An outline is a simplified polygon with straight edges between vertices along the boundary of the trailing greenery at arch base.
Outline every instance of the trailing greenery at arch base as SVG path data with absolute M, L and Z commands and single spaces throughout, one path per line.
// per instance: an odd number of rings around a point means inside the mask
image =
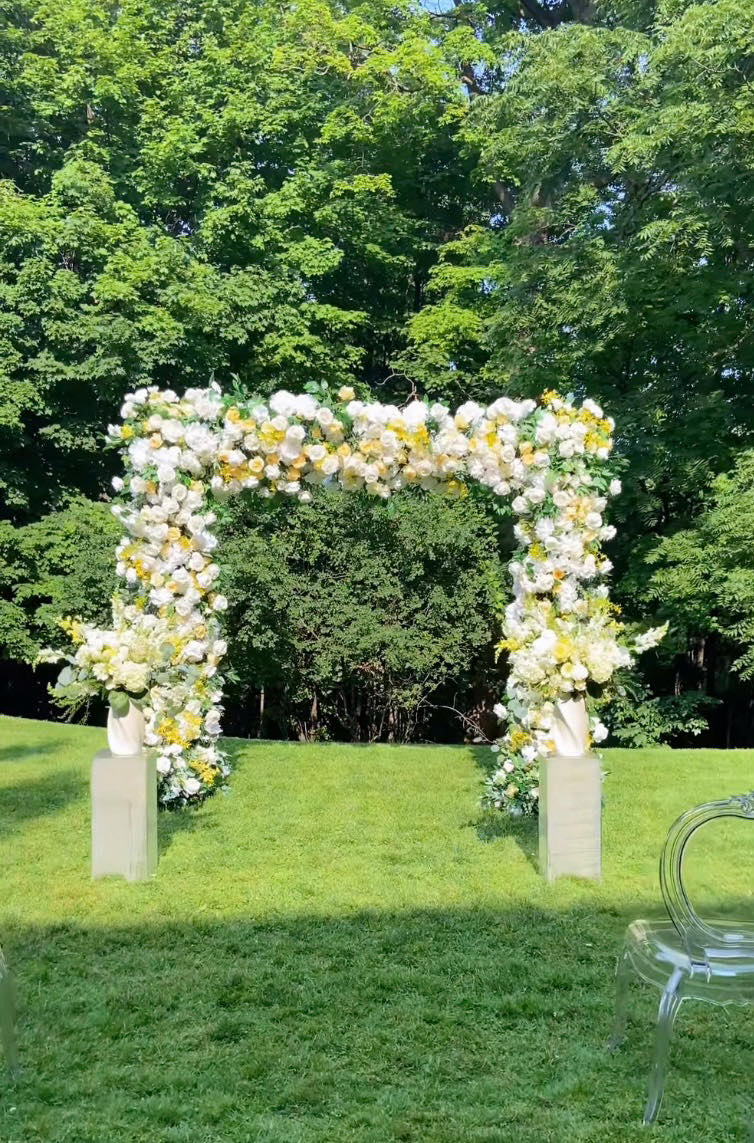
M 750 745 L 754 598 L 751 387 L 754 184 L 751 167 L 753 13 L 730 0 L 452 5 L 302 3 L 288 9 L 239 1 L 44 5 L 37 0 L 11 0 L 0 19 L 0 703 L 9 713 L 46 714 L 47 668 L 30 669 L 44 646 L 63 646 L 57 615 L 107 625 L 114 580 L 110 557 L 121 531 L 104 493 L 120 462 L 101 445 L 101 430 L 130 391 L 174 384 L 203 387 L 213 374 L 236 404 L 279 390 L 353 386 L 360 400 L 405 406 L 414 397 L 456 408 L 471 400 L 486 408 L 502 393 L 523 400 L 562 386 L 605 407 L 618 423 L 614 463 L 625 488 L 611 510 L 612 595 L 628 624 L 670 622 L 669 634 L 638 671 L 615 673 L 613 695 L 593 693 L 589 700 L 616 742 Z M 507 684 L 508 651 L 495 658 L 511 588 L 506 569 L 516 543 L 509 520 L 482 487 L 465 498 L 317 496 L 310 505 L 231 500 L 221 508 L 228 643 L 226 728 L 241 734 L 402 740 L 496 737 L 492 706 Z

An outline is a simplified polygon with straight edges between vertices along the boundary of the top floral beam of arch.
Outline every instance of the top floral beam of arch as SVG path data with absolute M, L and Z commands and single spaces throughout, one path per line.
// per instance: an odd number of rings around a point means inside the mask
M 69 660 L 79 682 L 146 694 L 147 744 L 157 749 L 161 802 L 171 805 L 198 800 L 225 782 L 230 770 L 219 746 L 223 685 L 219 667 L 227 649 L 219 620 L 228 603 L 218 591 L 214 501 L 248 489 L 263 497 L 280 494 L 308 502 L 316 485 L 329 485 L 386 498 L 409 484 L 458 496 L 475 480 L 511 500 L 518 548 L 511 562 L 513 598 L 505 613 L 503 647 L 509 654 L 507 697 L 495 709 L 507 728 L 497 744 L 499 767 L 488 783 L 486 802 L 518 815 L 537 808 L 538 761 L 553 750 L 551 732 L 556 703 L 585 694 L 590 679 L 602 685 L 637 652 L 659 640 L 663 630 L 651 631 L 630 645 L 602 579 L 611 567 L 600 546 L 615 533 L 602 519 L 608 498 L 621 490 L 608 468 L 614 424 L 592 400 L 578 406 L 550 391 L 540 401 L 500 398 L 486 408 L 469 401 L 452 414 L 444 405 L 413 401 L 404 407 L 359 401 L 347 386 L 335 396 L 292 395 L 286 391 L 241 403 L 224 396 L 215 384 L 183 394 L 152 387 L 128 395 L 122 408 L 123 424 L 109 427 L 109 436 L 123 451 L 126 475 L 112 483 L 130 499 L 113 507 L 127 534 L 117 549 L 117 569 L 128 590 L 114 599 L 112 629 L 102 630 L 68 620 L 76 648 Z M 599 741 L 605 729 L 593 718 L 590 733 Z

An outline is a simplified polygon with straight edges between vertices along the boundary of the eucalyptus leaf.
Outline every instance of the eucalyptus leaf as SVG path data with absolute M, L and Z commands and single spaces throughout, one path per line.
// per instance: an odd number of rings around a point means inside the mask
M 128 694 L 122 691 L 114 690 L 109 692 L 109 702 L 113 712 L 116 717 L 124 717 L 128 712 L 131 700 Z

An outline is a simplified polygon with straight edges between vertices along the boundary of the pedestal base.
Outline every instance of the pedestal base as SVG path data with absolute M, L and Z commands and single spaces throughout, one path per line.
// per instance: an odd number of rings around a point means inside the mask
M 540 871 L 549 883 L 562 876 L 574 876 L 599 880 L 601 876 L 601 773 L 599 760 L 591 755 L 572 757 L 553 755 L 540 764 L 539 803 L 539 847 Z
M 155 759 L 144 752 L 130 756 L 112 755 L 108 749 L 98 753 L 93 760 L 91 780 L 92 822 L 92 877 L 96 878 L 108 875 L 119 875 L 130 881 L 146 880 L 156 872 L 158 860 L 157 837 L 157 785 Z

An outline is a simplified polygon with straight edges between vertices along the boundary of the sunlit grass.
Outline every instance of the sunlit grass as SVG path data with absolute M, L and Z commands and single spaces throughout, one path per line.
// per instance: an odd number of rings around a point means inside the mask
M 535 872 L 536 829 L 484 817 L 478 809 L 480 770 L 466 748 L 233 743 L 237 756 L 232 791 L 192 813 L 161 815 L 161 862 L 155 881 L 141 885 L 89 880 L 88 767 L 104 731 L 0 718 L 0 937 L 17 982 L 22 1077 L 14 1087 L 0 1078 L 0 1143 L 129 1143 L 144 1140 L 201 1143 L 346 1143 L 497 1141 L 619 1143 L 646 1138 L 639 1125 L 649 1054 L 654 994 L 638 990 L 629 1044 L 615 1057 L 602 1050 L 611 1017 L 613 956 L 629 918 L 658 909 L 657 858 L 667 827 L 678 812 L 699 801 L 754 787 L 754 752 L 606 752 L 605 876 L 601 886 L 567 880 L 548 888 Z M 744 1140 L 753 1034 L 748 1014 L 688 1006 L 683 1012 L 658 1139 Z M 706 846 L 694 866 L 700 890 L 731 908 L 749 904 L 752 833 L 725 833 L 716 852 Z

